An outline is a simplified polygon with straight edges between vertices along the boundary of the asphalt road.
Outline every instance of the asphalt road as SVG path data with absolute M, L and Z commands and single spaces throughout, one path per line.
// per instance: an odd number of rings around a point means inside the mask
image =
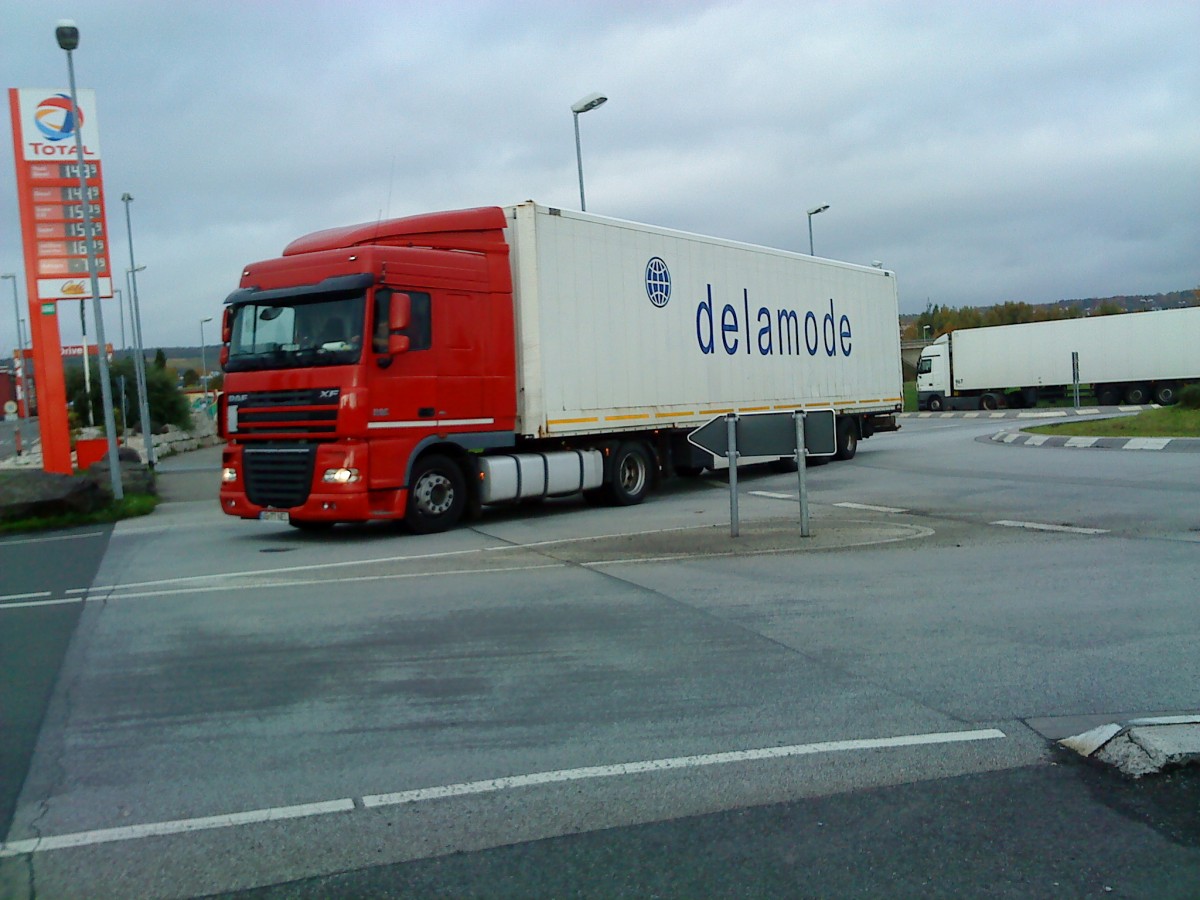
M 1200 880 L 1195 774 L 1134 784 L 1052 752 L 1045 722 L 1200 708 L 1194 585 L 1200 530 L 1199 455 L 1019 448 L 980 441 L 1003 422 L 910 419 L 902 433 L 865 441 L 855 462 L 809 469 L 814 537 L 798 537 L 794 476 L 745 473 L 741 479 L 742 538 L 728 537 L 728 495 L 719 477 L 676 483 L 636 510 L 593 509 L 573 500 L 489 515 L 474 527 L 422 538 L 371 525 L 316 537 L 273 524 L 236 522 L 182 489 L 151 518 L 117 525 L 83 607 L 0 858 L 0 894 L 183 897 L 258 889 L 262 896 L 599 895 L 1192 896 Z M 207 450 L 178 459 L 178 483 L 214 478 L 219 456 Z

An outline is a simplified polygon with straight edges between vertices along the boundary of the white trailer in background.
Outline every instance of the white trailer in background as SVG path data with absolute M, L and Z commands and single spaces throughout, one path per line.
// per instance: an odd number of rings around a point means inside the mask
M 1157 403 L 1166 405 L 1175 402 L 1181 384 L 1200 379 L 1200 307 L 955 330 L 942 336 L 922 351 L 917 374 L 918 401 L 921 409 L 993 409 L 1005 405 L 1015 408 L 1033 406 L 1042 396 L 1060 396 L 1074 385 L 1073 354 L 1078 354 L 1078 383 L 1102 405 Z

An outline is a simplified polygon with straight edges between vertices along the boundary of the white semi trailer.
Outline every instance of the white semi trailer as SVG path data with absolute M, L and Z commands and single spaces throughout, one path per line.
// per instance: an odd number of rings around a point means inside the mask
M 917 371 L 918 402 L 922 409 L 995 409 L 1001 406 L 1017 408 L 1035 405 L 1040 397 L 1060 395 L 1074 386 L 1073 354 L 1078 354 L 1078 382 L 1100 405 L 1158 403 L 1165 405 L 1175 402 L 1182 383 L 1200 379 L 1200 307 L 954 330 L 923 349 Z

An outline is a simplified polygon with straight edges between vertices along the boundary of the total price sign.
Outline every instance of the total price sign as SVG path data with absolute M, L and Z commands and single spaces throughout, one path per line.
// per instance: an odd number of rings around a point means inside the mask
M 35 275 L 38 300 L 83 299 L 91 296 L 85 212 L 90 220 L 101 298 L 113 296 L 104 202 L 104 194 L 94 91 L 78 90 L 78 108 L 73 108 L 68 92 L 54 89 L 9 89 L 10 109 L 12 113 L 18 188 L 26 266 Z M 81 186 L 75 134 L 82 138 L 86 186 Z

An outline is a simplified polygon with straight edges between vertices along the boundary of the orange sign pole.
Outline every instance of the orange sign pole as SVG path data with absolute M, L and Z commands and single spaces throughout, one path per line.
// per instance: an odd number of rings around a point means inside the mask
M 28 167 L 24 161 L 23 132 L 18 91 L 10 88 L 9 96 L 21 222 L 25 253 L 25 268 L 30 326 L 36 372 L 39 380 L 39 427 L 45 471 L 66 474 L 73 473 L 64 373 L 57 316 L 57 303 L 51 300 L 41 301 L 38 297 L 38 259 L 36 251 L 35 225 L 32 194 L 27 175 Z

